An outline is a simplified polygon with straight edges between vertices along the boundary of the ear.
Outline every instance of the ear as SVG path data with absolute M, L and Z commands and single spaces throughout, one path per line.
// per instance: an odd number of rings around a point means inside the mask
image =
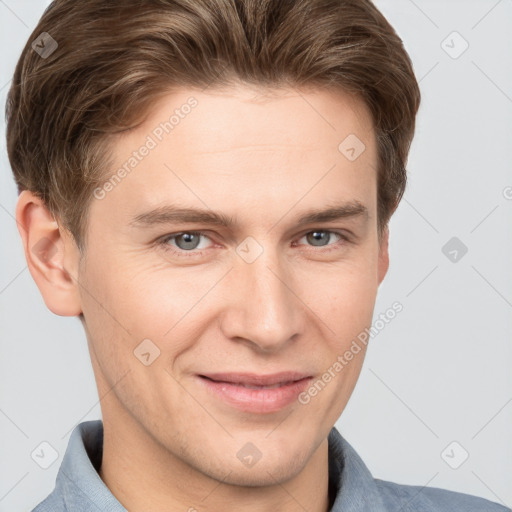
M 380 285 L 384 278 L 387 273 L 389 266 L 389 254 L 388 250 L 389 240 L 389 228 L 387 224 L 383 231 L 379 246 L 378 267 L 378 284 Z
M 53 313 L 63 316 L 77 316 L 82 312 L 81 307 L 78 280 L 78 266 L 80 254 L 72 236 L 69 232 L 59 225 L 42 200 L 27 189 L 20 193 L 16 208 L 16 219 L 23 246 L 28 268 L 43 297 L 45 304 Z

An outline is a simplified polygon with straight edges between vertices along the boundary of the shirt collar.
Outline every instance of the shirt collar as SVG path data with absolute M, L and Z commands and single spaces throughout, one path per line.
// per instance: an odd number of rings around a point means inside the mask
M 113 495 L 97 473 L 101 465 L 103 449 L 103 420 L 94 420 L 80 423 L 74 429 L 70 437 L 67 449 L 57 476 L 55 491 L 61 496 L 66 506 L 66 510 L 79 510 L 83 512 L 126 512 L 126 510 Z
M 355 450 L 338 431 L 334 426 L 328 435 L 329 453 L 329 484 L 334 486 L 336 497 L 330 512 L 373 512 L 386 510 L 374 478 L 369 470 Z
M 103 447 L 103 424 L 101 419 L 79 423 L 74 429 L 70 437 L 67 449 L 57 476 L 56 485 L 54 493 L 61 496 L 68 510 L 79 510 L 83 512 L 127 512 L 113 495 L 101 479 L 98 473 L 101 463 Z M 367 467 L 352 447 L 341 435 L 334 426 L 328 435 L 329 488 L 335 489 L 335 500 L 330 512 L 360 512 L 381 510 L 385 509 L 379 494 L 375 481 Z

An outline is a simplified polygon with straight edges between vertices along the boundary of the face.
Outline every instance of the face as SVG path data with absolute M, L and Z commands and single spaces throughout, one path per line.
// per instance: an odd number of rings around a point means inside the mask
M 93 366 L 98 385 L 104 422 L 121 439 L 139 438 L 148 446 L 159 446 L 158 459 L 177 458 L 195 471 L 236 485 L 265 485 L 291 478 L 307 464 L 345 408 L 360 373 L 365 347 L 337 372 L 333 367 L 359 333 L 370 326 L 377 291 L 387 269 L 386 235 L 380 245 L 377 230 L 376 143 L 370 114 L 363 103 L 345 94 L 322 91 L 298 92 L 289 88 L 263 97 L 253 90 L 241 87 L 229 90 L 177 91 L 160 99 L 141 125 L 114 140 L 112 167 L 90 205 L 85 257 L 79 266 L 80 300 Z M 330 370 L 331 379 L 322 377 Z

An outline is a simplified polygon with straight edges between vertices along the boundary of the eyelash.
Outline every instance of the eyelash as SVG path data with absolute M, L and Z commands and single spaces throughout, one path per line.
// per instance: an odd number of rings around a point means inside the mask
M 161 247 L 166 251 L 168 251 L 181 258 L 194 257 L 202 256 L 205 250 L 193 250 L 187 251 L 170 246 L 168 242 L 184 234 L 192 234 L 210 238 L 205 232 L 199 231 L 183 231 L 181 232 L 167 235 L 158 242 Z M 301 235 L 300 238 L 302 238 L 310 233 L 317 232 L 329 233 L 337 235 L 342 239 L 337 243 L 329 245 L 331 246 L 318 247 L 325 253 L 338 249 L 345 244 L 350 243 L 350 239 L 343 233 L 336 231 L 324 229 L 313 229 Z

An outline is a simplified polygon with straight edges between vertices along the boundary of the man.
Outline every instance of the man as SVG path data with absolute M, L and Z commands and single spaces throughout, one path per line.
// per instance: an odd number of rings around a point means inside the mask
M 58 315 L 79 317 L 85 329 L 104 420 L 82 423 L 73 430 L 54 491 L 35 511 L 307 510 L 312 511 L 505 511 L 504 507 L 472 495 L 376 480 L 350 445 L 333 426 L 345 408 L 357 381 L 368 345 L 361 335 L 371 324 L 377 290 L 388 269 L 388 222 L 405 191 L 405 166 L 421 95 L 410 62 L 397 34 L 370 1 L 197 0 L 81 1 L 56 0 L 47 9 L 22 53 L 8 98 L 8 152 L 20 193 L 16 214 L 29 269 L 49 309 Z

